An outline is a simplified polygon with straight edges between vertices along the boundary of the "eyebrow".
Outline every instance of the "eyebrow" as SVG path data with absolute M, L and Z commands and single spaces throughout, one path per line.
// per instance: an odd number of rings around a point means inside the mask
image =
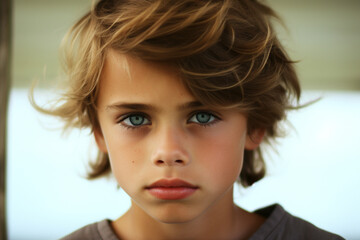
M 135 110 L 142 111 L 151 110 L 155 111 L 158 109 L 154 106 L 149 104 L 136 103 L 132 103 L 120 102 L 121 103 L 116 103 L 106 106 L 105 109 L 107 111 L 114 109 L 114 110 L 123 109 Z M 187 102 L 178 106 L 178 109 L 181 110 L 186 110 L 196 108 L 205 106 L 200 102 L 198 101 L 190 101 L 192 102 Z
M 106 106 L 105 109 L 106 111 L 114 109 L 114 110 L 118 109 L 122 109 L 139 110 L 152 110 L 156 108 L 151 105 L 136 103 L 116 103 Z
M 202 102 L 196 101 L 193 101 L 189 102 L 182 104 L 177 108 L 180 110 L 186 110 L 195 108 L 204 107 L 204 104 L 200 103 Z

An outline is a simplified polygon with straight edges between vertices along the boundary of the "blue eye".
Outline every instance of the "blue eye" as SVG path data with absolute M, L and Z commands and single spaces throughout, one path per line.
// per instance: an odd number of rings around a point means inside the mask
M 217 119 L 213 114 L 205 112 L 197 112 L 199 113 L 195 113 L 189 120 L 189 122 L 192 122 L 206 125 L 207 124 L 214 122 Z
M 144 125 L 146 125 L 150 124 L 150 120 L 145 117 L 145 116 L 138 114 L 134 114 L 126 117 L 120 121 L 123 125 L 130 127 L 136 127 Z

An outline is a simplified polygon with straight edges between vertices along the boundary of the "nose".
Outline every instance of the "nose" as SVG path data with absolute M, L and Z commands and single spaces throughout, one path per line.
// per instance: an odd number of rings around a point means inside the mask
M 187 166 L 190 162 L 190 157 L 188 151 L 186 138 L 186 134 L 180 129 L 172 126 L 167 126 L 169 127 L 164 127 L 157 132 L 153 144 L 153 149 L 154 149 L 152 157 L 152 162 L 157 166 Z

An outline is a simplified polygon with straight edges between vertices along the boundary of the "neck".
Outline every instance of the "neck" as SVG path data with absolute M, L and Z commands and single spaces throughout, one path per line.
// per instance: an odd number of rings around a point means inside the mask
M 196 218 L 184 223 L 165 223 L 158 221 L 149 215 L 133 201 L 130 210 L 120 218 L 113 222 L 113 228 L 120 239 L 149 239 L 149 237 L 156 239 L 247 239 L 263 222 L 261 218 L 238 207 L 233 202 L 232 188 L 229 195 L 227 194 L 202 214 Z

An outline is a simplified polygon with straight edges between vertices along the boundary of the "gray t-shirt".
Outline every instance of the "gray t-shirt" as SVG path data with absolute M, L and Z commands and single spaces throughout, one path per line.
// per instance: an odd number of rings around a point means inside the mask
M 282 239 L 291 240 L 336 240 L 345 239 L 341 237 L 318 228 L 312 224 L 299 218 L 293 216 L 287 212 L 279 205 L 277 204 L 254 211 L 258 214 L 266 218 L 266 220 L 252 236 L 249 240 L 278 240 Z M 119 240 L 110 225 L 110 220 L 104 220 L 86 226 L 62 238 L 62 240 Z

